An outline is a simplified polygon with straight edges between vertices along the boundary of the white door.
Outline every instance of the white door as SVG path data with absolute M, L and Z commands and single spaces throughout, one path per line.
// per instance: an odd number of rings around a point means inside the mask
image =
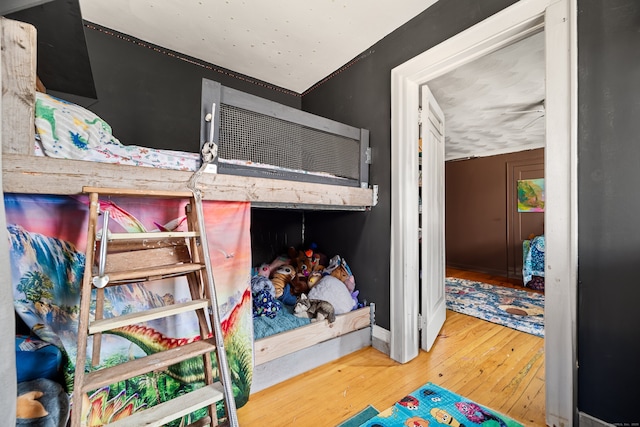
M 445 153 L 444 120 L 444 115 L 428 87 L 424 85 L 420 87 L 421 111 L 422 164 L 421 185 L 422 192 L 421 227 L 422 232 L 421 245 L 421 317 L 422 321 L 421 348 L 426 351 L 430 350 L 446 318 L 445 279 L 445 208 L 444 157 Z

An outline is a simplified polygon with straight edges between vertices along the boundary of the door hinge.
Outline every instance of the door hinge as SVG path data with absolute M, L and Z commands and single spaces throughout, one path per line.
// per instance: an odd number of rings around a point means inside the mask
M 422 125 L 422 107 L 419 107 L 418 110 L 418 125 Z
M 421 331 L 423 328 L 423 318 L 422 314 L 419 313 L 418 316 L 418 331 Z

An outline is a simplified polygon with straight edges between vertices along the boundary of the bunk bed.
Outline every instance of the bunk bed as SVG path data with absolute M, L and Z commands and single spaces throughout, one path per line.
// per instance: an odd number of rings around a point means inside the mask
M 155 191 L 188 191 L 197 173 L 197 186 L 205 201 L 249 202 L 251 206 L 285 209 L 368 210 L 377 203 L 377 187 L 369 184 L 364 171 L 369 161 L 368 133 L 299 111 L 285 111 L 275 103 L 258 101 L 253 97 L 204 80 L 201 128 L 202 147 L 217 152 L 197 170 L 171 170 L 110 163 L 89 163 L 83 160 L 48 157 L 39 152 L 34 141 L 34 119 L 36 95 L 36 30 L 30 25 L 0 17 L 0 28 L 2 52 L 2 184 L 4 193 L 36 195 L 80 195 L 84 186 L 144 189 L 151 194 Z M 275 117 L 279 123 L 293 123 L 302 132 L 315 126 L 319 133 L 327 134 L 336 129 L 357 142 L 357 174 L 346 178 L 329 174 L 309 173 L 295 165 L 288 167 L 265 165 L 262 161 L 229 154 L 233 150 L 234 126 L 228 131 L 224 125 L 225 118 L 238 110 Z M 374 304 L 336 317 L 336 321 L 330 324 L 326 320 L 254 341 L 254 392 L 344 354 L 320 349 L 333 346 L 338 352 L 352 351 L 370 344 L 370 333 L 374 318 Z M 296 369 L 278 369 L 273 367 L 288 365 L 291 358 L 297 358 Z M 347 345 L 343 343 L 355 334 L 357 338 Z M 306 352 L 314 357 L 299 357 L 300 352 Z M 261 372 L 269 378 L 259 380 Z M 219 146 L 212 147 L 213 141 L 219 142 Z

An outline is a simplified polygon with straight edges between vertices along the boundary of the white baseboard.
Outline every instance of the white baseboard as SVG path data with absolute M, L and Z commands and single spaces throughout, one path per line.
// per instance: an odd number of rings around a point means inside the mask
M 579 415 L 579 427 L 615 427 L 615 425 L 600 420 L 594 417 L 584 413 L 580 412 Z
M 383 328 L 377 325 L 373 325 L 372 334 L 372 347 L 385 354 L 388 355 L 390 354 L 390 331 Z

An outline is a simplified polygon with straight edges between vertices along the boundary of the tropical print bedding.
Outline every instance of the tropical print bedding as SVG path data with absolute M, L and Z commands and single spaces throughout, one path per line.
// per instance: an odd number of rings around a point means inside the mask
M 123 144 L 113 135 L 110 125 L 92 112 L 80 106 L 40 92 L 36 92 L 35 116 L 36 142 L 35 154 L 49 157 L 71 159 L 137 166 L 143 166 L 175 170 L 194 171 L 198 169 L 200 164 L 200 156 L 196 153 L 181 152 L 170 150 L 163 150 Z

